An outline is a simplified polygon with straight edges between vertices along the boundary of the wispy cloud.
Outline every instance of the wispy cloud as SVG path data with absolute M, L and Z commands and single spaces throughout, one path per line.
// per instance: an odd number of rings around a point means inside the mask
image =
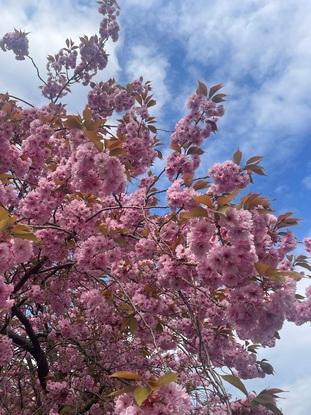
M 154 95 L 157 101 L 156 113 L 159 114 L 163 106 L 169 100 L 169 93 L 166 81 L 167 71 L 169 67 L 168 61 L 161 53 L 150 46 L 142 45 L 135 45 L 131 49 L 126 71 L 130 78 L 135 79 L 138 75 L 142 75 L 146 81 L 151 81 L 154 92 Z
M 159 3 L 159 0 L 143 0 L 145 1 L 137 0 L 124 0 L 121 5 L 126 7 L 137 6 L 138 6 L 144 9 L 148 9 Z
M 229 97 L 227 105 L 227 115 L 223 125 L 227 149 L 239 146 L 249 153 L 256 151 L 264 154 L 274 149 L 273 162 L 284 160 L 293 150 L 293 144 L 297 148 L 302 144 L 297 141 L 303 139 L 302 135 L 311 125 L 309 114 L 311 103 L 309 98 L 311 90 L 311 83 L 309 72 L 311 65 L 311 50 L 307 46 L 311 41 L 311 34 L 309 27 L 311 16 L 311 3 L 307 0 L 296 1 L 268 0 L 255 0 L 248 2 L 233 2 L 229 0 L 220 0 L 216 2 L 207 2 L 203 0 L 188 0 L 183 2 L 170 1 L 159 16 L 161 30 L 166 31 L 170 37 L 182 41 L 191 72 L 194 62 L 200 65 L 202 78 L 207 72 L 211 81 L 224 81 Z M 218 152 L 214 148 L 215 158 L 223 153 L 223 145 L 216 145 Z
M 287 390 L 291 390 L 292 391 L 289 398 L 282 402 L 280 406 L 285 414 L 302 415 L 309 415 L 311 412 L 311 402 L 310 398 L 311 382 L 311 376 L 306 376 L 301 379 L 293 384 L 286 386 Z
M 55 53 L 64 46 L 64 41 L 68 36 L 79 44 L 79 36 L 84 34 L 91 35 L 97 32 L 101 16 L 96 11 L 96 2 L 89 4 L 73 0 L 65 0 L 58 2 L 51 0 L 39 0 L 35 3 L 31 0 L 8 1 L 0 0 L 1 12 L 1 30 L 0 37 L 5 33 L 15 28 L 29 31 L 30 53 L 45 76 L 46 55 Z M 8 91 L 13 94 L 28 99 L 37 104 L 46 102 L 41 96 L 38 86 L 41 82 L 36 78 L 34 69 L 29 61 L 16 61 L 12 53 L 0 53 L 1 76 L 0 85 L 0 91 Z M 109 63 L 105 71 L 105 78 L 115 76 L 119 69 L 116 53 L 116 44 L 108 44 L 107 50 L 110 55 Z M 77 85 L 74 97 L 69 97 L 64 101 L 68 103 L 72 109 L 76 111 L 81 109 L 85 99 L 86 89 Z
M 311 345 L 310 324 L 306 324 L 298 328 L 291 323 L 286 323 L 280 333 L 281 339 L 277 343 L 276 348 L 271 348 L 260 349 L 258 359 L 267 359 L 273 366 L 275 370 L 275 375 L 260 379 L 246 382 L 247 386 L 249 390 L 261 390 L 265 388 L 277 387 L 287 392 L 279 395 L 284 399 L 279 400 L 279 405 L 283 410 L 285 415 L 310 415 L 311 411 L 310 400 L 307 393 L 310 389 L 311 385 L 311 362 L 309 358 L 309 352 Z

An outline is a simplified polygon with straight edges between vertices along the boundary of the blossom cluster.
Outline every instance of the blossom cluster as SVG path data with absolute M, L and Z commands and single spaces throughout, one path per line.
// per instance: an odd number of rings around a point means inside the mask
M 181 387 L 174 383 L 172 383 L 162 388 L 151 396 L 146 402 L 143 409 L 138 407 L 134 400 L 125 394 L 116 400 L 115 415 L 156 415 L 160 414 L 175 415 L 188 415 L 191 408 L 191 402 L 189 397 Z
M 214 186 L 208 190 L 217 194 L 228 193 L 232 192 L 233 190 L 245 188 L 249 184 L 250 180 L 250 174 L 246 171 L 242 171 L 240 166 L 230 160 L 220 163 L 216 163 L 208 172 L 210 176 L 214 182 Z
M 127 87 L 123 88 L 116 84 L 115 80 L 111 79 L 106 82 L 93 83 L 92 88 L 88 95 L 88 103 L 95 117 L 100 117 L 105 118 L 111 116 L 114 110 L 118 112 L 127 111 L 134 105 L 136 95 L 148 90 L 146 86 L 143 86 L 141 80 L 137 80 L 127 85 Z
M 117 20 L 119 13 L 119 7 L 115 0 L 100 0 L 98 10 L 103 16 L 99 29 L 99 33 L 89 37 L 85 36 L 80 38 L 80 43 L 77 47 L 72 40 L 66 39 L 66 46 L 54 55 L 49 55 L 47 59 L 47 79 L 43 80 L 39 74 L 40 80 L 44 82 L 40 87 L 44 96 L 55 102 L 70 91 L 70 87 L 73 83 L 81 81 L 83 85 L 88 85 L 93 76 L 99 71 L 106 67 L 108 60 L 108 56 L 105 50 L 105 43 L 110 39 L 114 42 L 118 41 L 119 33 L 119 26 Z M 12 50 L 17 60 L 24 60 L 26 56 L 29 56 L 29 41 L 27 37 L 28 33 L 20 31 L 15 29 L 15 31 L 6 33 L 0 41 L 0 46 L 3 51 L 7 51 Z M 73 72 L 69 76 L 69 70 Z M 80 62 L 78 64 L 78 58 L 80 58 Z
M 217 105 L 213 100 L 212 96 L 208 97 L 198 91 L 188 99 L 188 103 L 189 113 L 180 120 L 176 125 L 175 129 L 170 138 L 171 148 L 175 150 L 169 156 L 166 168 L 166 173 L 171 181 L 180 174 L 185 174 L 192 177 L 195 171 L 199 166 L 200 162 L 200 156 L 203 152 L 200 148 L 204 141 L 209 137 L 211 133 L 217 130 L 217 122 L 224 114 L 224 109 L 222 105 Z
M 24 60 L 26 55 L 27 56 L 28 56 L 29 50 L 28 51 L 29 46 L 29 42 L 27 38 L 27 33 L 25 32 L 19 31 L 15 29 L 14 32 L 10 32 L 4 35 L 0 42 L 0 47 L 1 47 L 3 51 L 12 50 L 17 60 Z
M 199 413 L 207 405 L 218 414 L 227 413 L 230 404 L 233 413 L 246 403 L 229 402 L 219 393 L 207 394 L 205 402 L 191 406 L 200 384 L 207 388 L 214 382 L 207 376 L 205 359 L 212 361 L 214 369 L 228 367 L 241 379 L 263 377 L 272 372 L 271 366 L 258 361 L 253 345 L 274 346 L 285 319 L 300 325 L 311 320 L 311 290 L 307 289 L 305 298 L 296 297 L 296 282 L 302 275 L 294 270 L 294 257 L 291 253 L 298 243 L 292 231 L 280 232 L 282 217 L 274 215 L 265 198 L 251 194 L 238 203 L 232 202 L 240 190 L 248 185 L 251 174 L 232 161 L 215 164 L 208 172 L 213 184 L 203 183 L 203 191 L 188 177 L 173 179 L 166 192 L 167 213 L 156 214 L 159 202 L 156 197 L 159 177 L 153 174 L 143 177 L 135 190 L 126 193 L 127 180 L 144 172 L 155 156 L 155 142 L 148 126 L 148 106 L 131 104 L 119 122 L 112 145 L 105 135 L 104 113 L 100 113 L 98 127 L 107 146 L 99 149 L 88 137 L 88 132 L 76 126 L 58 129 L 49 121 L 58 118 L 57 125 L 68 118 L 64 110 L 58 113 L 53 105 L 36 111 L 22 109 L 8 98 L 2 97 L 1 128 L 4 146 L 1 155 L 1 209 L 0 280 L 1 319 L 5 328 L 1 338 L 2 359 L 9 378 L 1 387 L 15 396 L 15 377 L 10 375 L 21 350 L 31 353 L 38 368 L 38 382 L 48 394 L 41 397 L 42 409 L 56 414 L 60 407 L 82 407 L 88 403 L 90 414 L 109 413 L 114 414 Z M 115 401 L 86 403 L 85 394 L 110 393 L 121 385 L 110 376 L 112 371 L 127 370 L 145 378 L 159 375 L 159 369 L 178 373 L 180 386 L 172 383 L 151 393 L 139 407 L 132 392 L 123 393 Z M 29 393 L 28 405 L 30 414 L 36 407 L 29 388 L 34 377 L 23 365 L 23 389 Z M 55 349 L 55 355 L 45 354 L 45 338 Z M 15 400 L 9 399 L 6 404 L 14 410 Z M 208 356 L 202 358 L 202 341 Z M 67 356 L 66 364 L 59 360 L 57 356 Z M 174 157 L 188 157 L 174 150 Z M 308 266 L 303 256 L 298 263 Z M 119 108 L 113 104 L 109 114 Z M 267 410 L 258 406 L 259 414 Z M 49 379 L 44 378 L 48 366 Z M 309 238 L 304 243 L 309 250 Z

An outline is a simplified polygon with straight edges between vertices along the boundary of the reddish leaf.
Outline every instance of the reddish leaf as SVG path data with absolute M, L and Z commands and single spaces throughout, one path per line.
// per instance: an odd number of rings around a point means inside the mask
M 124 379 L 129 380 L 141 380 L 141 376 L 137 373 L 129 371 L 117 371 L 110 375 L 109 377 L 114 378 Z
M 211 87 L 210 90 L 209 94 L 209 98 L 213 97 L 213 96 L 216 92 L 222 88 L 223 88 L 223 84 L 219 83 L 221 84 L 217 84 Z
M 238 150 L 234 153 L 233 158 L 234 163 L 236 163 L 237 165 L 241 165 L 240 164 L 242 157 L 242 152 L 239 150 Z
M 201 81 L 198 81 L 198 86 L 196 92 L 199 95 L 207 96 L 208 92 L 208 88 L 207 88 L 206 84 Z
M 247 165 L 249 164 L 253 164 L 257 163 L 263 159 L 263 157 L 261 156 L 254 156 L 250 158 L 249 158 L 246 163 Z
M 224 102 L 226 100 L 224 99 L 226 96 L 226 94 L 216 94 L 218 95 L 214 95 L 212 98 L 212 101 L 216 103 Z
M 204 153 L 204 151 L 199 147 L 194 146 L 190 147 L 187 151 L 187 155 L 200 155 Z

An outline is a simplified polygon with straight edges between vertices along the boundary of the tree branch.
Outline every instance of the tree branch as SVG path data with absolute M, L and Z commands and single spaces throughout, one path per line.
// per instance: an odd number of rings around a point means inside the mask
M 45 261 L 45 259 L 40 260 L 38 263 L 31 268 L 26 271 L 24 275 L 18 282 L 15 286 L 13 292 L 13 294 L 15 294 L 20 290 L 30 277 L 32 275 L 38 273 L 38 272 Z
M 45 354 L 40 345 L 40 343 L 35 333 L 29 320 L 15 304 L 12 308 L 12 314 L 18 318 L 25 328 L 25 330 L 30 339 L 32 344 L 31 348 L 27 350 L 33 356 L 37 363 L 37 370 L 38 376 L 41 386 L 45 391 L 46 387 L 46 378 L 49 372 L 49 368 L 47 360 Z

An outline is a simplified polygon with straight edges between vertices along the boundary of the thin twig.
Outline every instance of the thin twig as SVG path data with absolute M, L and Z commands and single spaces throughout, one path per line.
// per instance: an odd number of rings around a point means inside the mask
M 38 78 L 46 85 L 47 85 L 47 82 L 41 77 L 39 69 L 32 57 L 28 55 L 28 57 L 32 63 L 34 67 L 36 70 Z
M 11 98 L 22 102 L 33 108 L 35 107 L 34 105 L 23 99 L 10 94 L 8 96 Z
M 105 211 L 123 209 L 137 209 L 141 210 L 142 209 L 146 210 L 155 209 L 169 209 L 169 207 L 167 206 L 149 206 L 145 207 L 137 206 L 121 206 L 123 207 L 117 206 L 109 206 L 111 207 L 107 207 L 103 208 L 88 218 L 87 218 L 85 222 L 87 222 L 91 220 L 97 216 L 101 213 Z

